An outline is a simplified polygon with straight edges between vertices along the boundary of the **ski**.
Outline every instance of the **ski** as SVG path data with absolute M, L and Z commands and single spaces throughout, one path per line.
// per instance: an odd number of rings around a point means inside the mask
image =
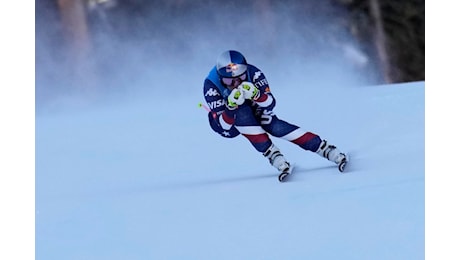
M 343 173 L 345 169 L 345 167 L 347 163 L 348 162 L 344 159 L 345 160 L 341 160 L 343 161 L 339 163 L 338 167 L 339 171 Z
M 278 178 L 279 182 L 286 182 L 289 178 L 289 176 L 293 173 L 295 166 L 295 164 L 291 163 L 289 169 L 286 170 L 282 172 L 278 175 Z M 339 164 L 338 162 L 338 170 L 342 173 L 344 173 L 346 169 L 346 167 L 349 162 L 349 155 L 347 154 L 345 154 L 345 156 Z
M 343 173 L 344 172 L 348 162 L 349 162 L 349 157 L 350 156 L 346 155 L 345 156 L 342 160 L 338 165 L 338 167 L 339 171 Z
M 294 168 L 294 164 L 291 164 L 289 168 L 289 169 L 286 170 L 279 174 L 278 179 L 280 182 L 284 182 L 286 181 L 288 176 L 291 174 L 292 174 Z

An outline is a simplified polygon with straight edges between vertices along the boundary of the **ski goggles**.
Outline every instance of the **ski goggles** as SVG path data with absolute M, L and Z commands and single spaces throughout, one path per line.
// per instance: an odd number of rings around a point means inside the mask
M 226 85 L 230 87 L 236 87 L 244 81 L 247 79 L 246 73 L 244 73 L 237 77 L 224 77 L 222 78 L 222 82 Z

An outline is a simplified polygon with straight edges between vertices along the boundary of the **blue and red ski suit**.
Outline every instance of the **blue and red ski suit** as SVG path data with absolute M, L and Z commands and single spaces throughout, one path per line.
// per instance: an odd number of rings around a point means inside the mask
M 207 104 L 211 111 L 208 114 L 209 124 L 214 131 L 227 138 L 233 138 L 241 134 L 248 139 L 257 151 L 264 153 L 271 146 L 272 142 L 268 134 L 280 138 L 284 139 L 298 145 L 303 149 L 315 152 L 317 151 L 321 142 L 321 138 L 316 134 L 303 130 L 299 127 L 278 118 L 273 110 L 276 104 L 276 100 L 270 91 L 269 85 L 267 80 L 263 73 L 255 65 L 248 64 L 246 81 L 253 83 L 261 93 L 256 100 L 246 100 L 243 104 L 232 110 L 226 106 L 227 98 L 231 91 L 222 83 L 215 67 L 212 68 L 204 82 L 203 94 Z

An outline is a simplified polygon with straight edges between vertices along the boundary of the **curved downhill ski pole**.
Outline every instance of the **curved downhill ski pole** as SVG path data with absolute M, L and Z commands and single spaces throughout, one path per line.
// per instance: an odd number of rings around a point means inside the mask
M 213 118 L 216 119 L 217 115 L 216 113 L 211 111 L 211 110 L 208 106 L 203 104 L 200 102 L 198 105 L 198 107 L 202 107 L 204 109 L 208 112 L 212 113 Z
M 205 105 L 200 102 L 198 105 L 199 107 L 203 107 L 207 112 L 211 112 L 210 108 L 209 107 Z

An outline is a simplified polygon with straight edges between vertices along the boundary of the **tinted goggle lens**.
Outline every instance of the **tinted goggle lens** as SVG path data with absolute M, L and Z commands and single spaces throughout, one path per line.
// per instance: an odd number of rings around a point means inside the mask
M 231 86 L 235 84 L 233 83 L 235 83 L 237 79 L 241 79 L 239 80 L 242 81 L 246 80 L 246 73 L 243 73 L 243 74 L 237 77 L 230 78 L 226 77 L 224 77 L 222 78 L 222 82 L 226 85 Z

